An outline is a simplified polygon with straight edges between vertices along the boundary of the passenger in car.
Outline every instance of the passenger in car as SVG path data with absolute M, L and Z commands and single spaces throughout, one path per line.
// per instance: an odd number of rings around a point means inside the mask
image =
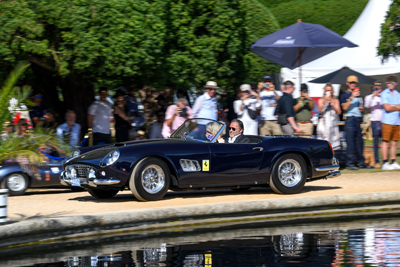
M 216 122 L 209 122 L 206 126 L 206 131 L 205 136 L 206 134 L 206 139 L 211 141 L 218 133 L 222 125 Z M 216 142 L 223 142 L 223 139 L 221 138 L 219 138 Z
M 250 143 L 250 139 L 243 135 L 244 126 L 242 121 L 240 120 L 234 119 L 230 124 L 229 130 L 229 134 L 228 143 Z

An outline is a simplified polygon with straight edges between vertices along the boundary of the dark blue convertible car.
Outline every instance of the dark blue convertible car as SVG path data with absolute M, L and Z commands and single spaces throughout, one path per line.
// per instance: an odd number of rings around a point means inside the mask
M 86 188 L 93 197 L 100 198 L 110 198 L 116 195 L 121 190 L 130 189 L 137 199 L 143 201 L 161 200 L 169 190 L 183 190 L 226 189 L 245 190 L 251 187 L 261 187 L 270 186 L 275 192 L 283 194 L 291 194 L 300 192 L 303 188 L 306 181 L 340 176 L 339 165 L 334 156 L 330 143 L 322 140 L 283 136 L 276 137 L 248 136 L 250 143 L 236 144 L 217 142 L 225 130 L 225 125 L 219 122 L 205 119 L 192 119 L 184 122 L 177 131 L 172 134 L 170 138 L 136 141 L 105 146 L 98 148 L 89 148 L 76 152 L 65 160 L 62 173 L 60 179 L 62 184 Z M 211 124 L 212 136 L 207 130 Z

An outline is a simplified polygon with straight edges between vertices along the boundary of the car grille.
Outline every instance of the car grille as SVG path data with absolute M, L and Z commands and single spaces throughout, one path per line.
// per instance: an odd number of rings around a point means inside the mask
M 81 165 L 74 165 L 75 171 L 76 169 L 77 177 L 78 178 L 87 178 L 90 170 L 91 168 L 89 166 Z

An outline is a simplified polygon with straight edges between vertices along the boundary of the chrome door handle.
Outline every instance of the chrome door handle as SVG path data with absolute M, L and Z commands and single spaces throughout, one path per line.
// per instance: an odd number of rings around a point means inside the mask
M 263 151 L 263 148 L 261 147 L 254 147 L 253 150 L 258 150 Z

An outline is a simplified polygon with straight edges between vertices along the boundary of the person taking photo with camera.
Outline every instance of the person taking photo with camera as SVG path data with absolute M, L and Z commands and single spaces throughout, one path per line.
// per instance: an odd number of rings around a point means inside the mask
M 348 88 L 345 92 L 341 94 L 340 101 L 342 109 L 346 114 L 345 126 L 346 142 L 347 148 L 346 155 L 347 157 L 346 168 L 350 170 L 357 170 L 360 168 L 365 168 L 369 169 L 374 167 L 369 165 L 365 163 L 365 159 L 363 155 L 364 139 L 363 141 L 361 127 L 363 107 L 363 100 L 361 96 L 359 88 L 357 87 L 358 81 L 358 77 L 353 75 L 347 76 L 347 83 Z
M 271 76 L 267 75 L 263 77 L 263 81 L 257 84 L 260 91 L 261 105 L 262 105 L 260 123 L 259 127 L 260 135 L 264 136 L 269 135 L 282 135 L 281 126 L 277 123 L 277 119 L 274 115 L 278 100 L 280 99 L 283 94 L 281 91 L 276 91 L 272 80 Z
M 234 109 L 239 119 L 243 122 L 244 126 L 244 135 L 258 135 L 258 126 L 257 115 L 258 117 L 257 111 L 261 106 L 259 95 L 255 92 L 251 90 L 251 86 L 248 84 L 243 84 L 240 86 L 241 96 L 240 100 L 236 100 L 234 103 Z
M 184 98 L 179 98 L 176 105 L 172 105 L 167 108 L 165 115 L 165 120 L 163 125 L 162 134 L 164 138 L 168 137 L 169 136 L 186 120 L 192 118 L 192 110 L 188 105 L 188 101 Z
M 314 126 L 312 122 L 311 121 L 311 113 L 314 108 L 314 103 L 313 99 L 310 98 L 308 94 L 308 87 L 305 83 L 301 84 L 301 96 L 298 98 L 294 100 L 294 107 L 293 107 L 296 113 L 296 118 L 297 124 L 301 131 L 301 134 L 306 136 L 304 137 L 309 137 L 313 134 Z

